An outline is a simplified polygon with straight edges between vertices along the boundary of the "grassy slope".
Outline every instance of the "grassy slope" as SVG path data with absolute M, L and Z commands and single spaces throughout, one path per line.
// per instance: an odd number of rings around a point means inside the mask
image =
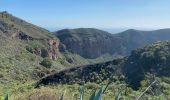
M 0 25 L 1 30 L 0 31 L 0 81 L 0 95 L 8 93 L 12 93 L 10 92 L 13 91 L 17 88 L 25 84 L 27 85 L 28 83 L 30 84 L 40 78 L 36 75 L 39 73 L 49 73 L 50 71 L 59 69 L 63 68 L 63 65 L 58 61 L 53 61 L 53 66 L 50 70 L 44 67 L 39 64 L 42 60 L 43 58 L 34 54 L 31 53 L 26 50 L 26 46 L 39 46 L 46 47 L 48 42 L 44 39 L 58 39 L 46 30 L 26 22 L 20 19 L 15 17 L 10 14 L 6 13 L 2 13 L 0 13 Z M 33 41 L 29 41 L 21 40 L 17 38 L 17 32 L 22 32 L 29 36 L 30 36 L 36 40 Z M 2 17 L 1 14 L 6 14 L 4 15 L 8 17 Z

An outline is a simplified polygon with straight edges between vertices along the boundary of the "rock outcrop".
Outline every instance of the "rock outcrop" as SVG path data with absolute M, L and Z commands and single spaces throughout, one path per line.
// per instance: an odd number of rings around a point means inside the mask
M 59 41 L 55 40 L 49 40 L 48 43 L 49 46 L 48 51 L 48 55 L 50 59 L 55 60 L 57 59 L 59 51 L 58 47 L 59 45 Z
M 49 40 L 46 41 L 48 45 L 45 47 L 41 48 L 35 47 L 37 48 L 30 47 L 25 48 L 30 52 L 35 54 L 44 58 L 48 57 L 52 60 L 56 60 L 58 58 L 59 52 L 59 40 L 51 40 L 53 39 Z

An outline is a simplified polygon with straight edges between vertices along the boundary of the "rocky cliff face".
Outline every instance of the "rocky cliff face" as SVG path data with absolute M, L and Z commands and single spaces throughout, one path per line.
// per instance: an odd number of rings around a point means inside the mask
M 58 56 L 59 50 L 58 45 L 59 47 L 59 41 L 55 40 L 49 40 L 48 43 L 49 47 L 47 51 L 48 51 L 48 55 L 50 59 L 56 60 Z
M 69 51 L 70 52 L 78 54 L 82 56 L 82 57 L 89 58 L 96 58 L 104 54 L 117 55 L 120 53 L 121 53 L 122 49 L 120 44 L 122 44 L 121 41 L 122 40 L 118 37 L 113 37 L 112 34 L 108 33 L 107 32 L 95 29 L 81 29 L 69 30 L 65 29 L 67 30 L 63 30 L 56 32 L 56 36 L 60 39 L 61 43 L 65 45 L 65 49 Z
M 58 40 L 54 40 L 50 39 L 52 40 L 45 40 L 46 45 L 47 44 L 49 44 L 44 47 L 38 47 L 32 48 L 34 47 L 28 47 L 27 50 L 32 53 L 42 57 L 45 58 L 47 57 L 51 59 L 52 60 L 56 60 L 58 58 L 59 52 L 59 41 Z
M 141 48 L 151 43 L 158 41 L 165 40 L 169 40 L 170 38 L 170 29 L 166 29 L 151 31 L 140 31 L 132 29 L 125 31 L 121 33 L 115 34 L 111 34 L 107 32 L 101 30 L 89 28 L 81 28 L 77 29 L 67 29 L 56 32 L 55 33 L 56 36 L 60 39 L 61 43 L 62 43 L 60 47 L 62 51 L 62 52 L 67 50 L 68 51 L 77 54 L 81 55 L 82 57 L 89 58 L 96 58 L 100 56 L 105 54 L 109 54 L 115 57 L 118 56 L 126 56 L 130 54 L 132 50 L 136 49 L 137 48 Z

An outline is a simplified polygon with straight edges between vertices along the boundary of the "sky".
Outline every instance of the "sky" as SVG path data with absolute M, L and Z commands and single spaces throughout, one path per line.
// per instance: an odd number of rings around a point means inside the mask
M 135 28 L 145 29 L 164 28 L 170 28 L 170 0 L 0 0 L 0 11 L 7 11 L 13 15 L 23 19 L 32 23 L 46 28 L 51 30 L 59 28 L 77 28 L 81 27 L 86 28 L 99 28 L 112 29 Z

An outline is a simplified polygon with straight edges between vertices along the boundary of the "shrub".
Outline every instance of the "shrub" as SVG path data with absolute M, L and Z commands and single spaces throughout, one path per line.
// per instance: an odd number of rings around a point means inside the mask
M 26 50 L 31 53 L 35 52 L 34 51 L 32 47 L 26 46 Z
M 4 76 L 4 75 L 0 73 L 0 78 L 3 78 Z
M 48 58 L 44 58 L 42 62 L 40 64 L 47 68 L 51 68 L 52 64 L 52 60 Z

